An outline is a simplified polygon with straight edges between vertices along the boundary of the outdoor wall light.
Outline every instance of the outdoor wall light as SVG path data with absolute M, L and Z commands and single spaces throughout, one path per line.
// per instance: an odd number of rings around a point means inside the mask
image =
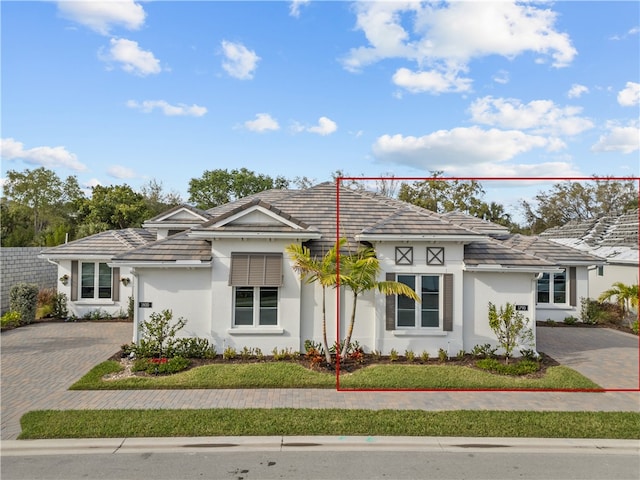
M 126 277 L 121 277 L 120 281 L 121 281 L 124 286 L 125 286 L 129 285 L 130 281 L 130 278 Z
M 63 276 L 59 278 L 59 281 L 65 286 L 67 285 L 69 280 L 69 276 L 68 274 L 64 274 Z

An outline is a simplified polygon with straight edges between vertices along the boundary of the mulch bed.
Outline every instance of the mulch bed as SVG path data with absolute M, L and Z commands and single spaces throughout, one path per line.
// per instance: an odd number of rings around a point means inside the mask
M 349 359 L 340 362 L 339 368 L 341 373 L 352 373 L 362 368 L 374 365 L 432 365 L 465 366 L 472 368 L 479 368 L 474 364 L 479 358 L 467 353 L 463 358 L 453 357 L 443 362 L 436 358 L 430 358 L 427 362 L 417 358 L 412 362 L 408 362 L 402 355 L 397 361 L 391 361 L 390 356 L 376 356 L 366 353 L 361 360 L 357 361 Z M 294 359 L 276 360 L 271 356 L 264 356 L 262 360 L 252 358 L 244 359 L 240 358 L 230 359 L 224 359 L 220 354 L 214 358 L 208 359 L 190 359 L 191 364 L 188 369 L 215 364 L 244 364 L 274 362 L 283 361 L 295 363 L 313 371 L 335 374 L 336 370 L 336 363 L 328 364 L 326 362 L 314 363 L 302 355 Z M 540 351 L 540 370 L 522 377 L 534 378 L 543 376 L 548 368 L 560 365 L 556 360 Z M 121 361 L 123 357 L 122 350 L 112 356 L 108 360 Z M 498 360 L 504 362 L 504 357 L 496 356 Z M 138 374 L 142 376 L 148 376 L 143 373 Z M 518 361 L 514 358 L 512 364 Z

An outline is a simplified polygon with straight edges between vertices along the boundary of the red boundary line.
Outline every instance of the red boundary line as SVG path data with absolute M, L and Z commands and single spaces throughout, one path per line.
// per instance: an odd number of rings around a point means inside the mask
M 445 181 L 534 181 L 538 182 L 553 181 L 594 181 L 598 180 L 631 181 L 638 183 L 638 221 L 640 226 L 640 177 L 629 176 L 625 177 L 616 177 L 612 176 L 602 177 L 595 177 L 590 177 L 336 177 L 336 245 L 340 238 L 340 189 L 342 181 L 370 181 L 383 180 L 406 181 L 426 181 L 430 180 Z M 634 389 L 412 389 L 408 388 L 382 389 L 353 389 L 340 387 L 340 352 L 336 351 L 336 391 L 341 392 L 570 392 L 591 393 L 596 392 L 600 393 L 607 392 L 640 392 L 640 334 L 638 340 L 639 357 L 638 362 L 638 387 Z M 339 276 L 340 252 L 337 250 L 337 264 L 336 268 L 337 276 L 336 301 L 336 342 L 339 342 L 341 326 L 340 319 L 340 281 Z M 640 261 L 638 267 L 638 278 L 640 281 Z M 640 252 L 640 236 L 639 236 L 638 247 Z

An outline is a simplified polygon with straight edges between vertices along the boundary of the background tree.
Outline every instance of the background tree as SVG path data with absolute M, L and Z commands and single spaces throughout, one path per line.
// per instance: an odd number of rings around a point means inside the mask
M 106 229 L 119 229 L 140 227 L 143 221 L 149 218 L 149 212 L 143 195 L 134 191 L 127 185 L 103 186 L 93 186 L 91 199 L 86 199 L 82 208 L 83 224 L 94 224 Z
M 401 184 L 398 196 L 400 200 L 419 206 L 438 213 L 457 211 L 473 215 L 484 203 L 481 198 L 485 193 L 481 184 L 474 180 L 451 180 L 444 177 L 442 171 L 431 172 L 432 179 Z
M 155 179 L 151 179 L 140 188 L 140 192 L 144 198 L 144 199 L 150 218 L 154 217 L 174 207 L 182 204 L 183 200 L 178 192 L 172 191 L 165 193 L 162 182 L 160 182 Z
M 31 245 L 42 246 L 57 245 L 63 241 L 67 233 L 72 232 L 79 206 L 84 200 L 84 196 L 78 184 L 77 178 L 71 175 L 64 182 L 51 170 L 41 167 L 36 169 L 19 172 L 10 169 L 6 175 L 6 181 L 3 189 L 4 195 L 2 202 L 2 246 L 26 246 Z
M 245 168 L 230 170 L 223 169 L 206 170 L 200 178 L 192 178 L 188 184 L 189 202 L 194 203 L 197 207 L 205 210 L 250 195 L 274 188 L 283 189 L 288 187 L 289 181 L 281 175 L 275 178 L 262 174 L 258 174 Z
M 533 202 L 522 200 L 520 206 L 527 223 L 527 228 L 530 233 L 536 234 L 553 227 L 564 225 L 571 221 L 583 221 L 606 216 L 616 216 L 638 208 L 638 191 L 634 181 L 618 181 L 603 177 L 594 177 L 594 181 L 588 182 L 568 181 L 556 184 L 547 191 L 540 191 L 534 198 Z

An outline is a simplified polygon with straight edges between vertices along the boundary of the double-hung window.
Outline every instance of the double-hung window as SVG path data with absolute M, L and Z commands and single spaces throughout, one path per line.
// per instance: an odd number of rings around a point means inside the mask
M 541 304 L 567 304 L 567 274 L 566 269 L 561 272 L 549 273 L 547 272 L 542 274 L 537 283 L 537 302 Z
M 81 274 L 80 295 L 81 299 L 112 299 L 112 269 L 105 263 L 82 262 L 81 267 Z
M 233 253 L 231 261 L 230 284 L 233 288 L 233 323 L 234 327 L 265 326 L 278 326 L 278 306 L 279 288 L 282 283 L 282 254 L 259 254 Z
M 396 328 L 437 328 L 441 327 L 442 312 L 441 297 L 441 276 L 437 275 L 397 275 L 397 281 L 410 287 L 420 295 L 421 303 L 417 303 L 411 298 L 401 295 L 397 295 L 397 313 L 396 317 L 397 321 Z

